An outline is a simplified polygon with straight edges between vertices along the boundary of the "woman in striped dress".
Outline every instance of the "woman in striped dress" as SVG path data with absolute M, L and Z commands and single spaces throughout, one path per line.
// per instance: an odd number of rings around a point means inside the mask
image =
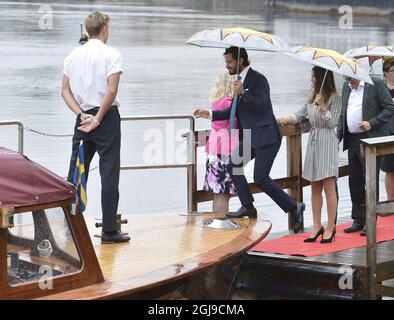
M 336 180 L 338 176 L 338 140 L 335 131 L 338 123 L 341 110 L 341 100 L 336 91 L 333 73 L 322 68 L 315 66 L 312 70 L 311 74 L 312 90 L 311 96 L 308 102 L 294 114 L 289 116 L 278 118 L 279 124 L 283 125 L 289 123 L 296 124 L 307 118 L 308 118 L 311 125 L 311 129 L 307 146 L 304 166 L 302 177 L 311 181 L 312 196 L 313 228 L 309 238 L 303 240 L 306 242 L 314 242 L 322 234 L 321 243 L 331 242 L 335 236 L 335 229 L 337 206 Z M 325 230 L 321 223 L 321 214 L 323 201 L 322 196 L 323 188 L 326 196 L 328 215 L 328 224 Z M 323 86 L 320 95 L 319 93 L 323 82 Z

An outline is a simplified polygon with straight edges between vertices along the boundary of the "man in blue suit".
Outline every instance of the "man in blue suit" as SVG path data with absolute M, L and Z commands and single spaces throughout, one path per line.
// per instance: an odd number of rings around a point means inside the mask
M 238 211 L 229 213 L 228 217 L 240 217 L 244 216 L 257 217 L 257 211 L 253 204 L 254 199 L 246 179 L 243 173 L 243 168 L 251 159 L 255 159 L 254 174 L 254 182 L 261 189 L 285 212 L 290 213 L 294 220 L 294 232 L 296 233 L 302 228 L 303 220 L 304 203 L 297 202 L 281 189 L 269 176 L 270 171 L 277 153 L 280 147 L 282 138 L 273 111 L 270 96 L 270 90 L 267 78 L 250 67 L 246 50 L 241 47 L 239 58 L 239 76 L 234 85 L 234 96 L 238 95 L 238 103 L 230 108 L 220 111 L 211 111 L 203 109 L 194 110 L 194 116 L 210 119 L 213 121 L 229 119 L 232 107 L 236 107 L 236 115 L 240 132 L 240 143 L 238 149 L 232 154 L 230 162 L 230 174 L 237 190 L 238 195 L 242 205 Z M 238 47 L 230 47 L 225 50 L 224 55 L 226 67 L 231 75 L 237 74 L 238 56 Z

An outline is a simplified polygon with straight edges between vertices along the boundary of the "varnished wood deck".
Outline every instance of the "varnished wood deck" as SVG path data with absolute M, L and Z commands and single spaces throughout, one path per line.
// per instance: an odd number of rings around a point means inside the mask
M 208 219 L 224 217 L 220 215 L 206 214 L 200 216 L 192 217 L 182 216 L 176 213 L 155 213 L 124 216 L 130 221 L 127 225 L 123 225 L 122 231 L 128 232 L 131 237 L 131 242 L 122 244 L 108 244 L 102 245 L 99 238 L 93 236 L 101 230 L 95 228 L 93 219 L 86 220 L 97 256 L 106 281 L 102 283 L 80 289 L 46 297 L 45 299 L 85 299 L 118 298 L 149 288 L 153 288 L 175 280 L 175 279 L 185 277 L 221 263 L 235 255 L 244 252 L 267 236 L 271 227 L 270 222 L 257 219 L 231 219 L 241 224 L 242 228 L 233 230 L 223 230 L 202 227 L 203 222 Z

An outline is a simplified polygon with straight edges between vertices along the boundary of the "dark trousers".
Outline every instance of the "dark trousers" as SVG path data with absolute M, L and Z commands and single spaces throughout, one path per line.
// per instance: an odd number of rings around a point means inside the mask
M 103 232 L 109 232 L 116 231 L 116 220 L 119 198 L 119 193 L 120 157 L 120 143 L 121 139 L 120 124 L 120 116 L 117 107 L 111 107 L 104 117 L 99 127 L 88 133 L 81 132 L 77 128 L 81 125 L 79 116 L 76 121 L 72 143 L 72 153 L 71 157 L 68 177 L 68 181 L 73 182 L 73 179 L 80 142 L 83 139 L 85 163 L 85 173 L 87 179 L 91 161 L 97 150 L 99 157 L 99 167 L 102 187 L 101 194 L 101 199 L 103 219 Z M 90 109 L 85 113 L 94 115 L 98 112 L 98 108 Z
M 240 170 L 247 164 L 248 160 L 255 159 L 254 172 L 254 183 L 271 198 L 284 212 L 288 212 L 296 208 L 297 205 L 294 199 L 293 199 L 276 184 L 269 176 L 274 160 L 282 142 L 280 141 L 272 145 L 256 148 L 251 148 L 249 144 L 242 140 L 230 160 L 230 164 L 229 168 L 230 174 L 235 186 L 240 200 L 243 206 L 246 206 L 253 203 L 254 199 L 250 190 L 247 180 L 243 174 L 238 174 Z M 247 160 L 239 164 L 234 155 L 238 155 L 243 156 L 247 147 L 251 149 L 251 159 L 245 159 Z
M 367 138 L 367 134 L 351 134 L 350 132 L 349 137 L 348 162 L 349 168 L 349 187 L 352 204 L 352 219 L 356 222 L 363 224 L 365 224 L 366 215 L 365 208 L 365 197 L 366 193 L 365 186 L 365 158 L 361 151 L 360 139 L 364 139 Z M 381 157 L 377 157 L 376 168 L 376 196 L 379 200 L 379 178 Z

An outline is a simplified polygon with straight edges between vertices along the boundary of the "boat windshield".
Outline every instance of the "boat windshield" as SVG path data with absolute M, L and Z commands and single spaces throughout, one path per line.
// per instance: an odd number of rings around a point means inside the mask
M 8 238 L 7 249 L 7 261 L 8 281 L 9 285 L 14 286 L 35 282 L 42 282 L 43 287 L 51 285 L 50 279 L 78 272 L 82 268 L 82 264 L 64 212 L 63 208 L 51 208 L 37 211 L 22 213 L 14 215 L 14 227 L 10 229 Z

